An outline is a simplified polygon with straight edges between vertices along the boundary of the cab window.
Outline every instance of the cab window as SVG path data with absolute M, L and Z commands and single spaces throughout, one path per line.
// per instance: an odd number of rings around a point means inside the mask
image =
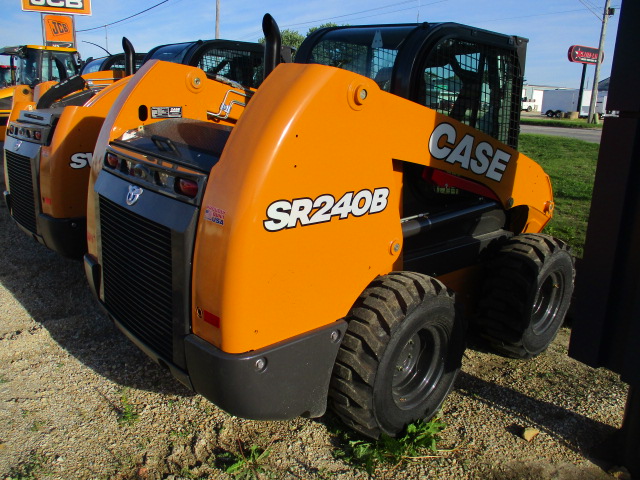
M 310 63 L 316 63 L 341 68 L 371 78 L 385 91 L 390 91 L 390 87 L 393 67 L 397 55 L 402 43 L 414 26 L 380 29 L 376 27 L 352 29 L 339 29 L 327 32 L 312 49 Z
M 248 51 L 214 47 L 206 50 L 199 55 L 196 66 L 204 71 L 209 75 L 220 75 L 248 87 L 258 88 L 262 80 L 262 72 L 263 54 L 259 51 Z
M 477 129 L 507 144 L 510 137 L 510 129 L 515 128 L 516 122 L 512 120 L 513 85 L 513 79 L 518 78 L 516 57 L 513 51 L 457 39 L 446 39 L 438 44 L 427 56 L 424 62 L 422 84 L 418 89 L 418 102 L 439 112 Z

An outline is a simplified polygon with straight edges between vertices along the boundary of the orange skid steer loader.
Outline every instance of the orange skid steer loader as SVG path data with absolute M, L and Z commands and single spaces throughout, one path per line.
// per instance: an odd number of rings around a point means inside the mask
M 90 160 L 103 123 L 121 91 L 136 98 L 142 106 L 119 117 L 118 126 L 108 133 L 113 138 L 122 134 L 124 130 L 170 118 L 182 117 L 208 120 L 208 110 L 216 111 L 230 87 L 216 80 L 226 78 L 228 82 L 242 81 L 247 89 L 256 89 L 262 80 L 262 62 L 264 47 L 260 44 L 222 40 L 209 40 L 162 45 L 149 52 L 139 76 L 145 77 L 145 91 L 128 86 L 131 75 L 96 93 L 80 87 L 83 80 L 77 76 L 77 87 L 61 85 L 58 95 L 51 89 L 40 99 L 36 108 L 22 111 L 18 119 L 10 124 L 5 148 L 6 200 L 13 218 L 20 228 L 50 249 L 69 257 L 81 257 L 86 251 L 86 202 Z M 124 43 L 129 59 L 128 76 L 133 70 L 133 48 Z M 245 100 L 246 93 L 231 93 L 229 99 L 239 103 Z M 199 83 L 183 89 L 185 74 Z M 166 70 L 168 62 L 184 63 L 179 68 Z
M 293 64 L 279 64 L 254 94 L 235 126 L 183 119 L 170 119 L 127 132 L 109 143 L 105 130 L 117 127 L 117 112 L 110 113 L 95 149 L 89 186 L 87 276 L 94 293 L 119 328 L 146 353 L 186 385 L 233 415 L 257 419 L 280 419 L 323 415 L 328 405 L 352 428 L 370 437 L 398 434 L 409 422 L 434 416 L 452 387 L 461 363 L 469 322 L 496 350 L 521 359 L 537 355 L 549 345 L 562 323 L 573 290 L 573 260 L 563 242 L 539 233 L 552 217 L 553 199 L 549 178 L 537 163 L 516 151 L 526 40 L 454 23 L 334 27 L 318 30 L 304 41 Z M 116 106 L 121 114 L 141 108 L 138 99 L 120 97 Z M 193 87 L 186 76 L 183 89 Z

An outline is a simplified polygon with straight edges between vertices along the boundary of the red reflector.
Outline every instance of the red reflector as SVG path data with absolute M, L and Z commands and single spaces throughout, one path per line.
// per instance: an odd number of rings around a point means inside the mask
M 112 168 L 117 168 L 118 166 L 118 158 L 115 154 L 111 153 L 107 153 L 106 156 L 106 164 Z
M 181 179 L 183 178 L 179 179 L 176 185 L 177 192 L 189 197 L 193 198 L 197 195 L 198 191 L 198 185 L 196 181 L 188 179 Z
M 205 322 L 210 324 L 217 328 L 221 327 L 220 326 L 220 318 L 217 316 L 205 310 L 203 310 L 203 318 Z
M 51 198 L 43 197 L 43 200 L 45 204 L 50 205 L 52 204 L 52 200 Z
M 41 140 L 42 135 L 40 131 L 35 131 L 34 134 L 34 138 L 37 140 Z

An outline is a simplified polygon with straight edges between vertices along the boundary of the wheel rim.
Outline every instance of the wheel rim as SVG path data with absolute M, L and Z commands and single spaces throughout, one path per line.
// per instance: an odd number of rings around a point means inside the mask
M 446 334 L 443 329 L 436 327 L 422 329 L 415 333 L 401 349 L 394 366 L 394 371 L 392 383 L 392 395 L 395 403 L 401 410 L 408 410 L 414 408 L 425 400 L 431 393 L 443 375 L 446 355 Z
M 537 292 L 533 307 L 532 316 L 532 330 L 537 336 L 543 333 L 553 324 L 562 303 L 564 288 L 564 283 L 562 274 L 556 271 L 548 275 L 540 286 Z

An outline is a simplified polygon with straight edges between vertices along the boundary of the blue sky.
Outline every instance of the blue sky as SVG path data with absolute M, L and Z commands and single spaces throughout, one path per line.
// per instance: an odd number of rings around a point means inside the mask
M 234 40 L 255 41 L 262 36 L 261 27 L 262 15 L 267 12 L 273 15 L 281 29 L 289 28 L 305 35 L 309 28 L 329 21 L 341 24 L 399 23 L 452 21 L 502 33 L 519 35 L 529 39 L 525 77 L 530 84 L 579 87 L 582 65 L 568 62 L 567 52 L 570 45 L 598 46 L 601 26 L 600 18 L 605 0 L 314 0 L 249 0 L 239 1 L 221 0 L 220 37 Z M 215 0 L 168 0 L 143 14 L 108 27 L 77 33 L 78 47 L 83 57 L 104 55 L 103 51 L 87 42 L 98 44 L 114 53 L 121 51 L 121 38 L 126 35 L 139 53 L 160 44 L 200 39 L 209 39 L 215 36 Z M 0 0 L 3 14 L 0 35 L 0 46 L 40 43 L 42 39 L 39 13 L 21 11 L 20 0 Z M 92 0 L 93 16 L 76 16 L 76 30 L 89 29 L 117 21 L 158 4 L 163 0 Z M 605 58 L 600 75 L 601 79 L 609 77 L 619 17 L 618 8 L 609 21 L 605 47 Z M 592 84 L 595 67 L 589 66 L 587 70 L 588 86 Z M 611 6 L 620 7 L 620 0 L 612 0 Z

